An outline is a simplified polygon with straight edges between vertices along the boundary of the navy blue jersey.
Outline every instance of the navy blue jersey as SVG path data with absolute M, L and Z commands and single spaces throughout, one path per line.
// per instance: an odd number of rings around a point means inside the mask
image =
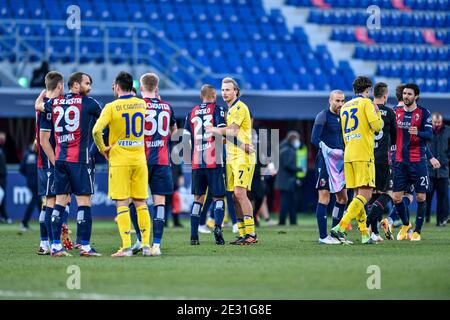
M 397 136 L 396 143 L 396 162 L 420 162 L 426 158 L 426 147 L 427 141 L 431 139 L 432 135 L 432 126 L 431 113 L 426 109 L 419 106 L 408 113 L 404 107 L 398 107 L 395 109 L 396 117 Z M 418 127 L 418 135 L 410 135 L 408 129 L 413 126 Z
M 149 165 L 159 165 L 170 166 L 170 159 L 169 155 L 170 151 L 170 128 L 176 124 L 176 119 L 171 105 L 163 101 L 156 98 L 143 98 L 147 104 L 146 111 L 144 136 L 145 142 L 145 150 L 147 161 Z
M 36 133 L 37 155 L 37 167 L 47 169 L 52 168 L 53 166 L 46 155 L 40 143 L 40 131 L 47 131 L 51 133 L 49 141 L 54 151 L 55 148 L 55 142 L 53 126 L 52 122 L 51 113 L 42 112 L 36 111 Z M 50 99 L 44 97 L 44 102 L 46 102 Z
M 56 160 L 76 163 L 89 163 L 89 150 L 92 133 L 90 126 L 92 116 L 98 118 L 101 112 L 101 108 L 99 104 L 95 99 L 77 94 L 69 93 L 62 96 L 52 99 L 45 103 L 46 112 L 51 112 L 56 144 L 55 157 Z
M 218 164 L 222 166 L 222 155 L 216 160 L 216 142 L 213 134 L 205 132 L 205 127 L 226 127 L 225 116 L 225 110 L 214 103 L 202 103 L 202 104 L 195 106 L 186 118 L 185 125 L 185 129 L 190 133 L 192 145 L 191 159 L 192 163 L 192 169 L 212 168 L 216 168 Z M 221 145 L 223 144 L 217 144 L 217 146 Z
M 329 109 L 325 109 L 319 113 L 316 117 L 313 128 L 312 133 L 312 143 L 318 148 L 321 141 L 331 149 L 337 149 L 344 150 L 344 145 L 342 131 L 342 127 L 340 122 L 340 118 L 339 114 L 332 113 Z

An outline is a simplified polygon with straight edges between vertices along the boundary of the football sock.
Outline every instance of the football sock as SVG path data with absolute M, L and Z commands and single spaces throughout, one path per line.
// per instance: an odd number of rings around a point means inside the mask
M 250 236 L 255 236 L 255 226 L 254 217 L 250 215 L 244 215 L 244 229 L 245 234 L 252 235 Z
M 224 201 L 222 200 L 218 200 L 214 202 L 214 212 L 215 226 L 217 226 L 221 228 L 224 218 Z
M 47 228 L 45 224 L 45 216 L 46 206 L 43 206 L 42 210 L 40 212 L 39 216 L 40 234 L 40 240 L 43 241 L 48 241 L 48 235 Z
M 416 217 L 415 228 L 414 232 L 421 233 L 421 230 L 423 225 L 426 209 L 426 201 L 422 201 L 424 202 L 418 202 L 417 205 L 417 210 Z
M 402 200 L 405 206 L 406 214 L 408 221 L 410 220 L 410 216 L 409 207 L 410 203 L 411 203 L 409 198 L 405 196 Z
M 141 239 L 138 240 L 142 242 L 142 246 L 149 246 L 150 244 L 151 223 L 149 211 L 147 205 L 143 205 L 136 208 L 136 213 L 138 225 L 138 230 L 140 231 Z
M 190 218 L 191 226 L 191 238 L 196 239 L 198 239 L 198 229 L 200 221 L 200 212 L 202 212 L 202 204 L 199 202 L 194 202 L 191 209 L 191 214 Z M 206 220 L 206 213 L 204 214 L 205 218 L 205 222 Z
M 136 236 L 139 241 L 142 242 L 142 238 L 138 222 L 138 217 L 136 212 L 136 208 L 134 204 L 132 202 L 129 207 L 130 209 L 130 217 L 134 228 L 136 232 Z
M 240 237 L 244 237 L 245 235 L 245 224 L 243 219 L 237 219 L 238 228 L 239 234 Z
M 370 235 L 369 229 L 368 229 L 367 225 L 367 221 L 366 206 L 363 206 L 362 210 L 359 213 L 356 218 L 357 219 L 358 227 L 359 230 L 363 236 L 367 236 Z
M 130 248 L 131 246 L 131 237 L 130 233 L 131 225 L 131 220 L 130 216 L 129 207 L 127 206 L 121 206 L 117 208 L 117 223 L 119 231 L 120 236 L 122 241 L 122 249 Z
M 346 229 L 348 225 L 351 221 L 359 216 L 361 216 L 361 212 L 364 212 L 364 217 L 365 215 L 364 207 L 366 203 L 366 199 L 361 195 L 357 195 L 357 196 L 353 198 L 349 206 L 348 207 L 347 212 L 342 218 L 339 224 L 341 229 L 342 230 L 346 230 Z M 365 220 L 364 218 L 364 222 L 365 224 Z M 358 223 L 359 225 L 359 220 Z
M 379 234 L 378 229 L 378 223 L 382 218 L 385 212 L 389 211 L 389 207 L 392 202 L 392 198 L 388 195 L 387 194 L 383 194 L 378 197 L 378 198 L 373 204 L 371 209 L 372 209 L 369 214 L 369 221 L 371 226 L 372 232 L 373 232 L 378 235 Z
M 227 209 L 228 215 L 234 225 L 235 224 L 237 223 L 237 219 L 234 205 L 233 196 L 233 192 L 231 192 L 227 191 L 226 193 Z
M 390 212 L 388 218 L 389 223 L 391 224 L 398 219 L 399 219 L 398 215 L 397 214 L 397 210 L 395 206 L 395 203 L 392 207 Z
M 64 216 L 67 216 L 67 212 L 63 206 L 59 205 L 55 205 L 55 206 L 52 213 L 51 220 L 51 225 L 53 237 L 53 241 L 52 248 L 54 248 L 58 250 L 62 250 L 61 241 L 61 232 L 62 224 L 65 218 Z
M 86 246 L 90 244 L 90 240 L 92 231 L 92 224 L 91 207 L 89 206 L 80 206 L 79 208 L 78 206 L 77 219 L 77 231 L 80 230 L 79 234 L 80 236 L 80 243 L 82 246 Z
M 332 212 L 332 227 L 336 226 L 341 220 L 345 210 L 346 204 L 341 204 L 337 202 L 336 202 Z
M 153 228 L 154 234 L 153 243 L 156 244 L 160 244 L 162 239 L 164 230 L 165 214 L 165 206 L 163 205 L 158 205 L 156 206 L 155 207 L 155 216 L 153 220 L 154 223 Z
M 402 221 L 402 224 L 406 226 L 409 225 L 409 217 L 407 216 L 406 207 L 404 201 L 402 201 L 400 202 L 395 204 L 395 207 L 398 215 Z
M 53 236 L 51 222 L 51 218 L 53 210 L 53 208 L 48 206 L 46 206 L 45 209 L 45 224 L 47 231 L 48 236 L 50 244 L 52 244 L 54 239 Z
M 316 212 L 316 217 L 319 230 L 319 235 L 320 239 L 323 239 L 327 237 L 327 206 L 321 203 L 317 203 Z M 334 211 L 333 209 L 333 215 L 334 213 L 335 209 Z

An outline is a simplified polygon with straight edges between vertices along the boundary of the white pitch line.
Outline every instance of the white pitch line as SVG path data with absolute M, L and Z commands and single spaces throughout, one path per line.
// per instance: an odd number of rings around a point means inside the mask
M 22 291 L 0 290 L 0 297 L 8 298 L 49 299 L 64 299 L 97 300 L 205 300 L 205 298 L 191 297 L 176 296 L 172 297 L 156 296 L 146 296 L 142 295 L 134 296 L 127 296 L 113 295 L 97 293 L 78 293 L 74 291 L 70 292 L 50 292 L 28 291 Z

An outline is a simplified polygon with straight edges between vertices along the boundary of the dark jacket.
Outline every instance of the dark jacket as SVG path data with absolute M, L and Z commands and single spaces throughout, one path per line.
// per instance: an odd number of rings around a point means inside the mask
M 21 174 L 25 177 L 27 181 L 27 185 L 30 189 L 34 191 L 37 190 L 38 177 L 37 174 L 37 153 L 32 150 L 27 150 L 29 151 L 26 151 L 20 164 L 20 168 L 19 170 Z
M 6 157 L 4 153 L 2 148 L 0 146 L 0 187 L 1 185 L 4 189 L 6 186 L 6 180 L 7 172 L 6 161 Z
M 296 151 L 294 147 L 288 142 L 283 142 L 280 147 L 280 157 L 279 170 L 275 182 L 275 188 L 284 191 L 295 191 L 296 187 L 296 175 L 297 171 L 296 160 Z
M 449 178 L 449 163 L 450 151 L 448 147 L 450 136 L 450 127 L 446 126 L 439 132 L 434 132 L 431 141 L 427 144 L 436 159 L 440 162 L 441 168 L 437 170 L 433 170 L 429 162 L 428 163 L 429 172 L 430 178 Z

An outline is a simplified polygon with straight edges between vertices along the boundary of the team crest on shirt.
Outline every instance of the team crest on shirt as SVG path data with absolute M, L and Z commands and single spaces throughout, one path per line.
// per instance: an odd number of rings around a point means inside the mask
M 419 114 L 416 113 L 415 115 L 415 119 L 417 122 L 420 118 Z
M 321 180 L 320 178 L 320 186 L 323 187 L 326 185 L 326 181 L 323 177 Z

